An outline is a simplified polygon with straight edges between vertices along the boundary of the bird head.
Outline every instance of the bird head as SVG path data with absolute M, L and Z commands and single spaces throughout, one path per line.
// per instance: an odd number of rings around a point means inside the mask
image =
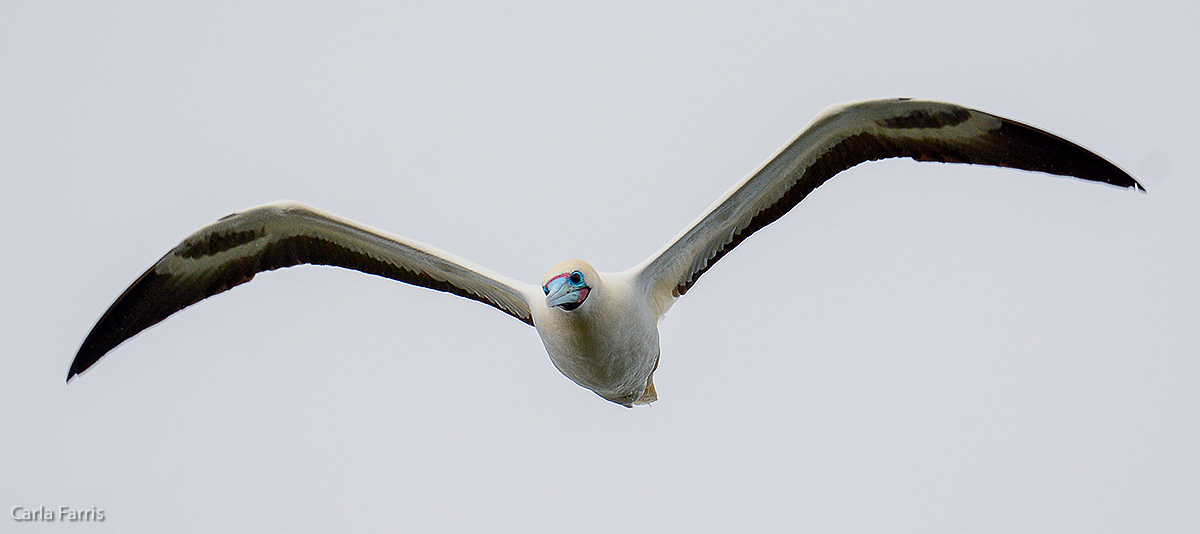
M 548 307 L 557 307 L 566 311 L 573 311 L 583 304 L 590 294 L 598 281 L 599 276 L 591 266 L 580 260 L 568 260 L 554 266 L 543 278 L 542 288 L 546 296 L 546 303 Z

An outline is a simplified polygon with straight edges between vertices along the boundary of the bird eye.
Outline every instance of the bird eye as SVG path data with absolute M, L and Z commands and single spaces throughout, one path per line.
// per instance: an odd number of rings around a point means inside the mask
M 576 285 L 580 285 L 584 279 L 580 271 L 576 271 L 570 274 L 569 280 L 572 284 Z
M 550 291 L 548 287 L 549 286 L 543 286 L 543 288 L 544 294 L 548 295 Z

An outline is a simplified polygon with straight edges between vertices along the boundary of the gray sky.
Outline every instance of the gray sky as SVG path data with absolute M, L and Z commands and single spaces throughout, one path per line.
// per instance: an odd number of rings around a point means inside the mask
M 1193 532 L 1200 528 L 1200 176 L 1199 11 L 1187 3 L 875 6 L 833 2 L 740 8 L 626 5 L 493 7 L 244 7 L 241 3 L 185 8 L 7 2 L 0 11 L 0 356 L 0 507 L 103 509 L 103 524 L 38 524 L 37 532 L 426 530 L 629 532 L 633 531 Z M 623 270 L 657 249 L 829 104 L 892 95 L 948 100 L 1034 124 L 1090 147 L 1137 176 L 1149 194 L 1022 172 L 902 161 L 860 165 L 828 184 L 713 267 L 663 321 L 657 404 L 628 411 L 576 386 L 553 369 L 533 329 L 476 302 L 339 269 L 304 267 L 275 272 L 178 314 L 120 347 L 68 387 L 62 383 L 75 350 L 100 314 L 139 274 L 186 235 L 232 211 L 287 197 L 443 248 L 511 276 L 534 282 L 558 260 L 579 256 L 602 270 Z

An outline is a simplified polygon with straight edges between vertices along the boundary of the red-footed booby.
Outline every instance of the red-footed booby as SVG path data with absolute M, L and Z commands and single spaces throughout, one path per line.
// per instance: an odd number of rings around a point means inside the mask
M 998 166 L 1072 177 L 1146 191 L 1133 177 L 1095 153 L 1062 138 L 1021 123 L 954 104 L 890 98 L 829 107 L 765 163 L 733 187 L 667 245 L 636 266 L 618 273 L 599 273 L 582 260 L 569 260 L 551 267 L 539 286 L 514 280 L 432 246 L 372 228 L 296 202 L 276 202 L 229 215 L 191 235 L 147 270 L 109 307 L 85 339 L 70 368 L 68 382 L 122 342 L 187 306 L 250 280 L 259 272 L 302 264 L 328 265 L 352 269 L 480 301 L 535 327 L 554 365 L 568 378 L 608 400 L 629 407 L 658 400 L 652 380 L 660 354 L 657 322 L 709 267 L 754 232 L 780 218 L 816 188 L 845 169 L 867 161 L 891 158 Z

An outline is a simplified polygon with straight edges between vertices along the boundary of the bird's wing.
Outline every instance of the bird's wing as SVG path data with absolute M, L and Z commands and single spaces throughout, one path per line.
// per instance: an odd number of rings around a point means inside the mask
M 768 161 L 718 199 L 704 214 L 657 253 L 632 269 L 659 316 L 713 264 L 751 234 L 778 219 L 819 186 L 842 171 L 865 161 L 906 157 L 916 160 L 1000 166 L 1074 177 L 1144 191 L 1143 187 L 1131 176 L 1103 158 L 1067 140 L 1025 124 L 953 104 L 905 99 L 886 99 L 846 104 L 827 109 Z
M 251 280 L 259 272 L 302 264 L 328 265 L 347 268 L 473 299 L 495 307 L 532 326 L 533 322 L 526 295 L 541 295 L 536 287 L 505 277 L 429 245 L 392 234 L 386 233 L 299 203 L 284 201 L 261 206 L 227 216 L 191 235 L 146 271 L 110 306 L 85 339 L 70 368 L 67 380 L 87 369 L 118 344 L 191 304 Z

